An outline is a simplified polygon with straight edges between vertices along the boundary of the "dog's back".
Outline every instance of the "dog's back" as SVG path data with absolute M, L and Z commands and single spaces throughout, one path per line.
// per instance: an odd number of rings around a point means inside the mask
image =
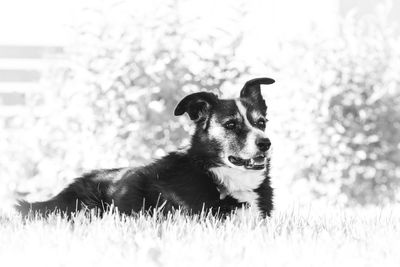
M 120 213 L 130 214 L 142 211 L 150 213 L 154 211 L 166 213 L 179 209 L 191 213 L 198 213 L 204 210 L 214 213 L 228 213 L 242 205 L 235 199 L 228 197 L 221 200 L 215 179 L 211 173 L 198 166 L 198 158 L 192 158 L 188 153 L 172 153 L 162 159 L 143 167 L 93 171 L 78 178 L 56 196 L 47 201 L 30 203 L 23 201 L 19 202 L 17 209 L 24 214 L 35 213 L 46 215 L 54 211 L 60 211 L 68 216 L 72 213 L 83 210 L 96 210 L 100 214 L 112 207 L 116 207 Z

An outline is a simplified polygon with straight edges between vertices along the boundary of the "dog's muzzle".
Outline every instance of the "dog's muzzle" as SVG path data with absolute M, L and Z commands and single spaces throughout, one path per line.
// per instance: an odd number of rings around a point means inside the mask
M 230 156 L 228 158 L 229 161 L 233 164 L 237 166 L 244 166 L 245 169 L 254 170 L 261 170 L 265 168 L 266 162 L 266 156 L 263 154 L 256 157 L 248 159 L 243 159 L 238 157 Z

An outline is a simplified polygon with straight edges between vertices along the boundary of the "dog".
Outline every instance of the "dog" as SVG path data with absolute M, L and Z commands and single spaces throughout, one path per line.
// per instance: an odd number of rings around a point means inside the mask
M 273 190 L 270 184 L 270 159 L 269 152 L 271 143 L 266 134 L 266 120 L 267 107 L 262 95 L 260 85 L 275 83 L 272 78 L 256 78 L 246 82 L 237 99 L 221 99 L 211 92 L 199 92 L 188 95 L 179 102 L 174 112 L 177 117 L 187 113 L 196 126 L 189 147 L 185 150 L 172 152 L 146 166 L 134 168 L 122 168 L 98 170 L 87 173 L 76 179 L 56 196 L 47 201 L 30 203 L 20 200 L 16 207 L 24 215 L 35 213 L 45 215 L 55 211 L 70 215 L 82 210 L 97 210 L 101 213 L 112 207 L 116 208 L 120 213 L 130 215 L 142 212 L 152 213 L 156 211 L 166 214 L 179 209 L 195 215 L 204 212 L 210 212 L 214 215 L 227 216 L 239 208 L 251 207 L 262 217 L 270 216 L 273 209 Z

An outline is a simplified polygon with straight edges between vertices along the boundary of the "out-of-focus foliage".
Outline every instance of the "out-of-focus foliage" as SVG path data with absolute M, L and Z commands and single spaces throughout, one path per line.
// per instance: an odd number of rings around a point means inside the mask
M 77 43 L 67 51 L 65 61 L 48 73 L 42 90 L 31 95 L 27 114 L 13 119 L 14 126 L 23 125 L 23 131 L 0 132 L 0 179 L 7 178 L 14 182 L 34 176 L 34 184 L 57 190 L 59 178 L 70 178 L 84 170 L 141 164 L 188 142 L 190 126 L 186 117 L 173 118 L 173 109 L 180 99 L 188 93 L 201 90 L 219 91 L 228 85 L 236 84 L 249 74 L 250 66 L 240 60 L 237 51 L 243 48 L 241 22 L 246 16 L 240 3 L 219 17 L 226 19 L 231 12 L 231 19 L 211 25 L 201 18 L 191 14 L 201 2 L 180 0 L 170 1 L 159 0 L 157 6 L 153 3 L 135 8 L 135 1 L 128 1 L 98 10 L 90 9 L 84 11 L 87 21 L 83 21 L 73 30 L 78 33 Z M 282 184 L 299 192 L 299 184 L 320 198 L 330 199 L 337 203 L 354 204 L 384 203 L 399 199 L 400 157 L 400 37 L 383 15 L 363 17 L 349 15 L 338 27 L 337 31 L 327 35 L 312 29 L 305 37 L 281 44 L 275 56 L 258 50 L 261 66 L 253 67 L 259 74 L 270 75 L 272 69 L 275 74 L 277 90 L 265 88 L 271 121 L 267 130 L 275 136 L 273 156 L 273 183 L 285 180 Z
M 302 42 L 295 44 L 300 53 L 304 72 L 300 74 L 302 81 L 296 89 L 301 97 L 293 111 L 293 119 L 298 118 L 301 123 L 287 125 L 288 136 L 296 143 L 297 149 L 296 157 L 301 157 L 299 178 L 306 178 L 311 182 L 307 185 L 320 197 L 328 196 L 334 201 L 349 204 L 371 204 L 384 203 L 395 200 L 399 193 L 400 175 L 400 37 L 382 16 L 359 18 L 350 14 L 340 26 L 338 33 L 332 39 L 324 40 L 309 38 L 313 41 Z
M 190 4 L 186 1 L 159 1 L 158 8 L 145 11 L 136 9 L 127 2 L 99 10 L 89 9 L 84 11 L 87 21 L 83 21 L 74 29 L 77 33 L 77 43 L 66 52 L 67 60 L 62 64 L 51 71 L 44 80 L 48 83 L 44 89 L 31 96 L 30 103 L 30 111 L 25 117 L 22 124 L 29 130 L 19 133 L 23 138 L 18 138 L 14 135 L 7 138 L 16 145 L 7 145 L 13 151 L 8 151 L 7 157 L 14 155 L 14 162 L 3 161 L 2 171 L 18 175 L 22 179 L 35 176 L 35 182 L 57 180 L 56 177 L 73 178 L 70 176 L 92 168 L 105 168 L 141 164 L 152 158 L 156 158 L 177 147 L 188 143 L 190 124 L 185 116 L 177 118 L 173 116 L 173 110 L 178 102 L 183 96 L 195 91 L 204 90 L 219 92 L 226 82 L 234 83 L 249 70 L 247 65 L 236 58 L 236 51 L 241 44 L 242 34 L 239 21 L 246 15 L 232 5 L 232 16 L 229 21 L 233 30 L 219 29 L 214 25 L 204 26 L 201 17 L 184 17 L 181 9 Z M 14 149 L 24 147 L 18 151 Z

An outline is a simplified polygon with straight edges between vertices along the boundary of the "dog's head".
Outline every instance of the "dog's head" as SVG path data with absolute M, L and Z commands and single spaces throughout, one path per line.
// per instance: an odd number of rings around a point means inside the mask
M 187 112 L 191 120 L 196 123 L 195 142 L 196 147 L 209 151 L 208 154 L 216 156 L 218 164 L 240 169 L 261 170 L 265 168 L 267 153 L 271 145 L 270 141 L 267 137 L 265 129 L 267 121 L 266 116 L 267 107 L 261 93 L 260 84 L 272 84 L 275 80 L 268 78 L 259 78 L 247 81 L 240 93 L 240 97 L 236 99 L 220 99 L 214 94 L 207 92 L 200 92 L 189 95 L 182 99 L 175 109 L 175 115 L 181 115 Z

